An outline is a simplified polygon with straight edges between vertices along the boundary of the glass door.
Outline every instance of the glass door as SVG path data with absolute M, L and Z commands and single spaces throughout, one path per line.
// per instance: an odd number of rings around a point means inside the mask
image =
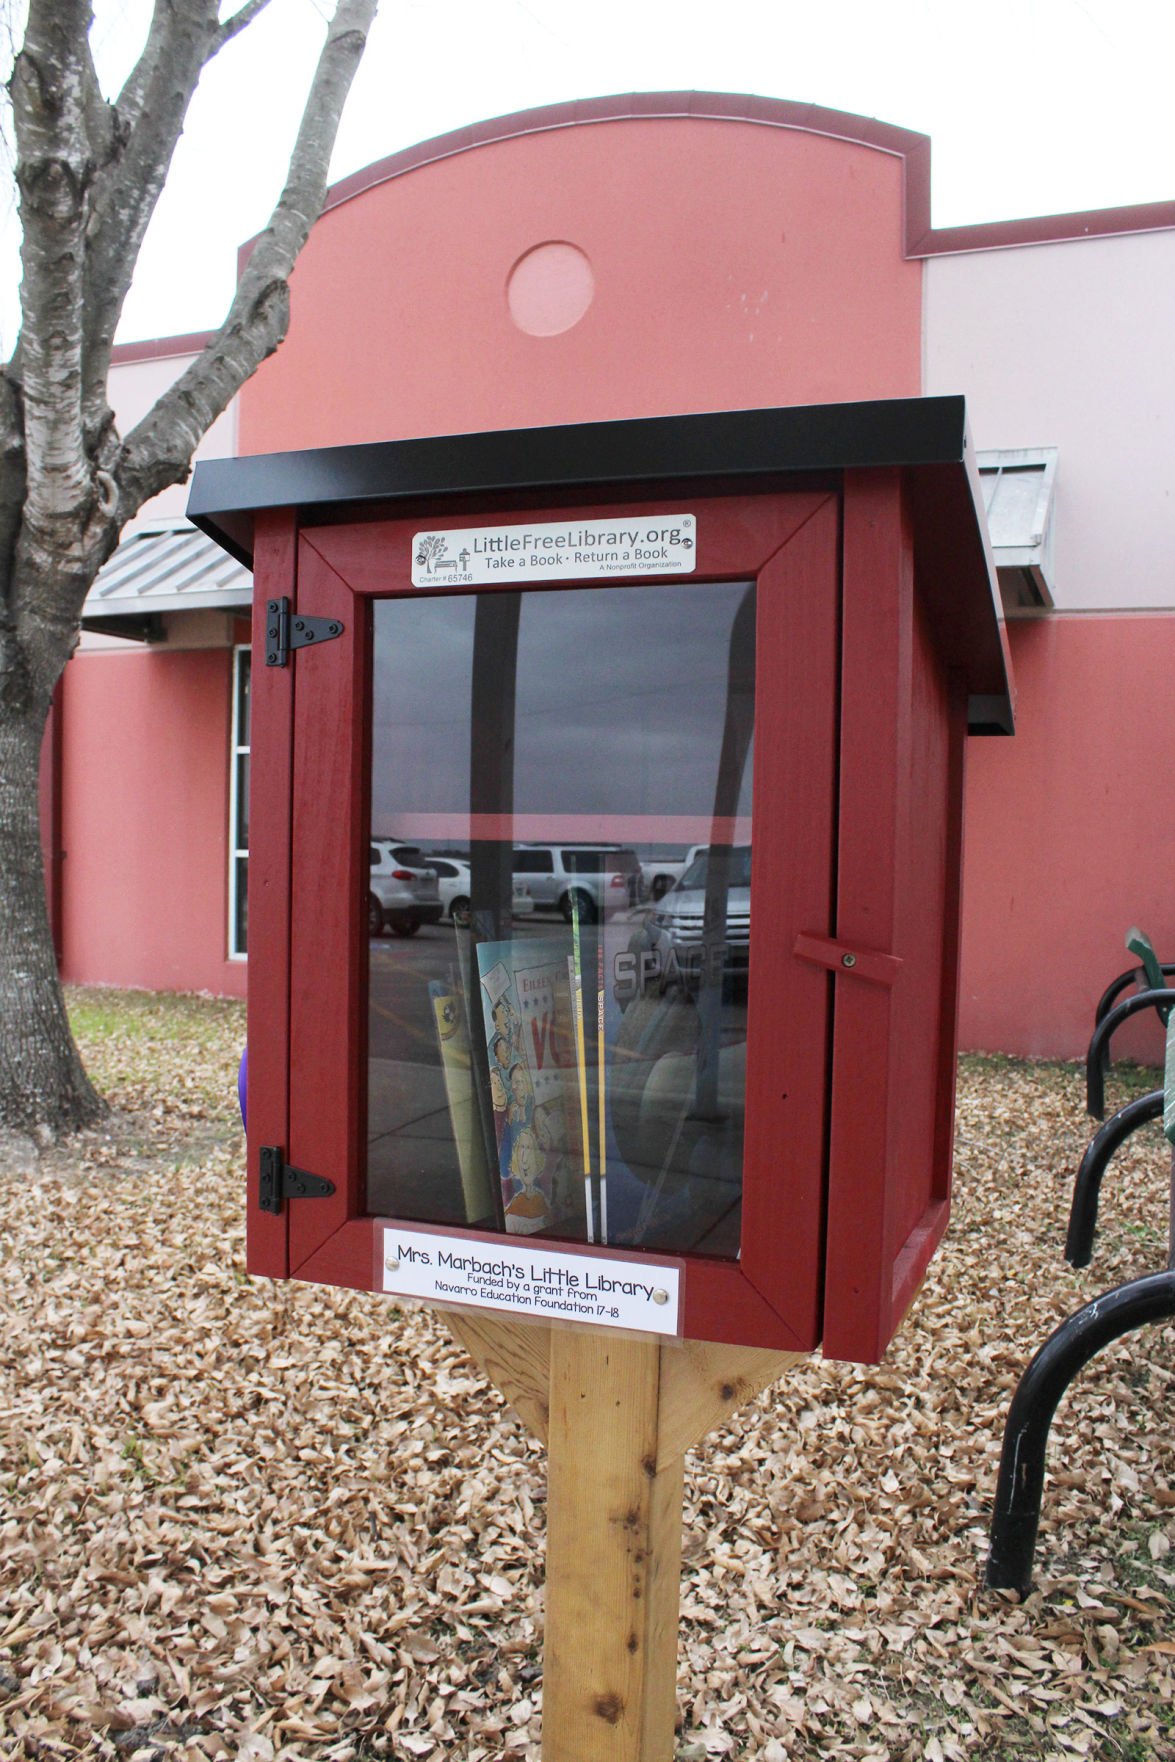
M 840 582 L 838 496 L 821 488 L 698 500 L 696 568 L 676 578 L 616 576 L 574 584 L 416 580 L 421 515 L 312 527 L 299 537 L 295 610 L 342 628 L 274 676 L 289 698 L 289 773 L 273 776 L 272 799 L 288 799 L 289 887 L 277 911 L 280 865 L 266 855 L 253 926 L 289 964 L 289 986 L 251 1010 L 250 1047 L 285 1046 L 289 1121 L 269 1128 L 293 1165 L 332 1182 L 329 1196 L 291 1199 L 280 1220 L 290 1269 L 305 1278 L 382 1289 L 382 1225 L 391 1220 L 492 1241 L 521 1236 L 619 1254 L 681 1256 L 689 1337 L 806 1349 L 820 1334 L 832 982 L 827 968 L 802 957 L 803 940 L 834 933 Z M 457 562 L 482 507 L 439 520 Z M 609 508 L 575 506 L 575 521 L 612 518 Z M 509 510 L 529 530 L 550 508 Z M 657 505 L 639 501 L 634 516 L 660 518 Z
M 736 1258 L 740 1252 L 747 1063 L 757 591 L 753 581 L 686 582 L 383 599 L 372 606 L 365 1210 L 379 1215 L 549 1238 Z

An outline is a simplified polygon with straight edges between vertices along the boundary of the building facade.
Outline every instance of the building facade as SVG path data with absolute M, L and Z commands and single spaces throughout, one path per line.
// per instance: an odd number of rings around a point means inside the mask
M 487 123 L 396 156 L 336 186 L 293 275 L 291 334 L 206 441 L 201 456 L 278 451 L 424 436 L 702 411 L 962 393 L 989 489 L 991 527 L 1018 690 L 1016 738 L 970 743 L 961 1031 L 963 1046 L 1047 1057 L 1082 1053 L 1098 992 L 1121 966 L 1126 926 L 1142 923 L 1160 948 L 1175 946 L 1162 806 L 1170 794 L 1162 690 L 1175 654 L 1175 512 L 1164 464 L 1172 452 L 1171 288 L 1175 281 L 1175 204 L 936 232 L 929 226 L 929 141 L 870 120 L 763 99 L 673 93 L 584 102 Z M 67 980 L 242 994 L 247 980 L 248 580 L 183 526 L 181 491 L 145 512 L 90 596 L 84 644 L 68 667 L 46 750 L 46 824 L 63 973 Z M 114 382 L 122 420 L 142 410 L 200 339 L 122 349 Z M 1139 1021 L 1122 1049 L 1157 1059 L 1158 1028 Z

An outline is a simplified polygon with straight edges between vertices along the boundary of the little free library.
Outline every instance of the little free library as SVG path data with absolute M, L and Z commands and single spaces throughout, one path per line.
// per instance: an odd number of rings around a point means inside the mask
M 249 841 L 248 1254 L 254 1274 L 352 1287 L 386 1304 L 389 1331 L 405 1301 L 433 1306 L 549 1452 L 542 1740 L 545 1762 L 666 1762 L 672 1752 L 684 1453 L 803 1354 L 878 1361 L 916 1293 L 948 1220 L 959 970 L 964 755 L 969 736 L 1013 733 L 1013 693 L 1001 601 L 962 395 L 919 396 L 917 275 L 898 238 L 912 144 L 810 130 L 789 112 L 788 126 L 739 124 L 742 151 L 782 156 L 839 217 L 818 251 L 794 254 L 804 215 L 754 237 L 783 275 L 780 310 L 720 323 L 715 283 L 649 273 L 667 333 L 710 341 L 658 354 L 631 289 L 648 268 L 637 240 L 622 263 L 605 245 L 609 152 L 687 138 L 702 156 L 738 143 L 717 119 L 556 130 L 462 146 L 398 179 L 396 202 L 486 179 L 486 213 L 501 214 L 511 167 L 529 201 L 580 202 L 567 233 L 523 239 L 504 283 L 487 292 L 473 238 L 455 290 L 419 310 L 429 373 L 381 432 L 396 351 L 371 350 L 360 382 L 326 324 L 311 364 L 301 313 L 337 314 L 337 275 L 355 203 L 328 210 L 296 280 L 292 342 L 260 376 L 266 420 L 250 416 L 241 456 L 197 467 L 188 517 L 253 575 Z M 738 256 L 747 235 L 714 204 L 705 262 Z M 744 345 L 744 322 L 777 338 L 780 372 L 764 383 Z M 543 173 L 572 154 L 597 179 Z
M 802 1352 L 876 1360 L 914 1294 L 949 1216 L 964 739 L 1013 728 L 1003 630 L 961 397 L 802 406 L 467 435 L 238 460 L 197 470 L 191 517 L 255 571 L 250 897 L 249 1268 L 434 1304 L 550 1450 L 544 1753 L 550 1762 L 589 1756 L 667 1757 L 671 1747 L 684 1450 Z M 675 884 L 651 898 L 636 853 L 652 844 L 685 852 Z M 463 910 L 443 922 L 433 861 L 463 876 Z M 390 940 L 370 890 L 387 872 Z

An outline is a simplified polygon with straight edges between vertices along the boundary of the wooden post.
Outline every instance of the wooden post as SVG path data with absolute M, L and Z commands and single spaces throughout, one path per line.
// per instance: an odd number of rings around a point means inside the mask
M 543 1762 L 667 1762 L 673 1750 L 675 1669 L 680 1568 L 683 1455 L 658 1466 L 658 1424 L 661 1342 L 600 1336 L 558 1329 L 551 1340 L 546 1631 L 544 1662 Z
M 548 1527 L 542 1745 L 544 1762 L 668 1762 L 673 1755 L 684 1460 L 685 1450 L 802 1355 L 751 1348 L 670 1342 L 450 1312 L 448 1324 L 519 1413 L 548 1445 Z

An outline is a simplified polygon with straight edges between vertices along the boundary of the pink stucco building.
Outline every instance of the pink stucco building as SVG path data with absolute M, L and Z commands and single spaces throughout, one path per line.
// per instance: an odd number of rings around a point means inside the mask
M 1122 965 L 1125 927 L 1141 922 L 1163 950 L 1175 946 L 1165 814 L 1175 762 L 1165 738 L 1164 687 L 1175 661 L 1175 516 L 1165 463 L 1175 450 L 1169 289 L 1175 279 L 1175 204 L 934 232 L 929 225 L 929 144 L 924 137 L 857 117 L 761 99 L 675 93 L 592 101 L 485 123 L 379 163 L 335 188 L 294 275 L 291 335 L 205 442 L 201 457 L 691 412 L 962 393 L 990 489 L 992 534 L 1018 691 L 1016 737 L 970 743 L 961 1029 L 964 1047 L 1072 1057 L 1084 1050 L 1095 996 Z M 87 637 L 68 669 L 45 751 L 46 831 L 63 973 L 78 981 L 243 994 L 247 976 L 248 576 L 183 523 L 184 492 L 176 490 L 136 524 L 90 598 Z M 114 388 L 120 419 L 131 419 L 183 365 L 198 337 L 120 349 Z M 1157 1025 L 1137 1022 L 1120 1047 L 1157 1058 Z

